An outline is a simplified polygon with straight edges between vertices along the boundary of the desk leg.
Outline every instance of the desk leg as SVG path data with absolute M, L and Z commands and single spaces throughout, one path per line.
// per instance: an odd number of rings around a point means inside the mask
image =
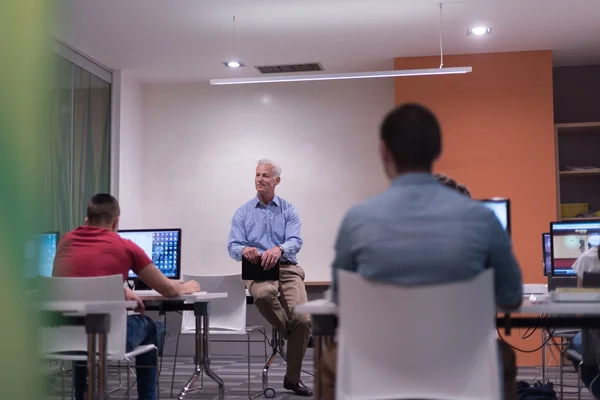
M 314 335 L 314 347 L 313 351 L 314 359 L 314 384 L 315 400 L 321 400 L 321 386 L 320 371 L 320 367 L 322 356 L 322 348 L 323 344 L 321 335 Z
M 208 377 L 209 377 L 218 384 L 219 388 L 219 399 L 223 400 L 225 396 L 224 382 L 210 367 L 209 334 L 209 317 L 208 313 L 202 317 L 203 321 L 202 328 L 203 326 L 202 332 L 203 350 L 202 365 Z
M 183 400 L 188 392 L 192 391 L 192 387 L 201 375 L 202 373 L 202 363 L 201 361 L 203 352 L 202 345 L 203 347 L 201 328 L 201 316 L 196 314 L 195 319 L 195 355 L 194 360 L 195 368 L 194 372 L 181 391 L 178 397 L 179 400 Z
M 99 333 L 98 336 L 99 357 L 98 364 L 98 400 L 103 400 L 108 398 L 106 393 L 107 379 L 107 335 L 106 333 Z
M 96 358 L 96 333 L 92 332 L 87 334 L 88 338 L 88 350 L 87 365 L 88 375 L 87 398 L 89 400 L 95 400 L 95 386 L 96 378 L 95 374 Z
M 546 337 L 546 333 L 545 329 L 542 329 L 542 335 L 541 333 L 542 343 L 542 382 L 546 384 L 546 346 L 545 341 Z
M 179 400 L 183 400 L 194 384 L 201 375 L 204 369 L 207 375 L 217 383 L 219 387 L 219 399 L 223 400 L 225 391 L 224 388 L 224 383 L 221 378 L 216 375 L 210 368 L 209 341 L 209 325 L 210 303 L 195 303 L 194 308 L 196 328 L 195 371 L 179 394 Z

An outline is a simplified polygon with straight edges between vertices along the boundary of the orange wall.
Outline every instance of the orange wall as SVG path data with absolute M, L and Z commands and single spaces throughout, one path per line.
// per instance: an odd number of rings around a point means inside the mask
M 556 195 L 555 148 L 553 110 L 552 56 L 550 51 L 444 56 L 444 67 L 472 66 L 473 72 L 461 75 L 395 78 L 395 103 L 418 102 L 430 108 L 438 116 L 443 132 L 443 154 L 436 166 L 437 171 L 446 173 L 469 187 L 475 198 L 506 197 L 511 198 L 511 218 L 514 247 L 526 283 L 543 283 L 541 232 L 548 231 L 549 222 L 556 219 Z M 439 57 L 395 58 L 395 69 L 433 68 L 439 66 Z M 536 334 L 527 340 L 521 340 L 519 332 L 514 331 L 511 342 L 521 348 L 532 349 L 541 345 L 541 337 Z M 531 354 L 519 354 L 519 365 L 538 365 L 541 352 Z

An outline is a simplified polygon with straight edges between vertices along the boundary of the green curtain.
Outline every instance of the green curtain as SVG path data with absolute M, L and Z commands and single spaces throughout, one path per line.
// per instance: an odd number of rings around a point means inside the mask
M 51 90 L 53 118 L 50 153 L 46 160 L 47 165 L 46 172 L 45 187 L 49 215 L 52 222 L 45 231 L 58 231 L 62 234 L 84 223 L 87 203 L 93 194 L 110 191 L 110 170 L 111 84 L 58 55 L 54 55 L 53 89 Z

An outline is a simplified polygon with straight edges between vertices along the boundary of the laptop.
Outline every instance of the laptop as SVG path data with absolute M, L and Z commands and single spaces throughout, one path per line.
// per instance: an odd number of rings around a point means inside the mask
M 278 281 L 280 276 L 280 264 L 279 259 L 275 266 L 269 270 L 265 270 L 260 264 L 261 263 L 260 259 L 256 265 L 245 258 L 242 258 L 242 280 L 263 281 Z

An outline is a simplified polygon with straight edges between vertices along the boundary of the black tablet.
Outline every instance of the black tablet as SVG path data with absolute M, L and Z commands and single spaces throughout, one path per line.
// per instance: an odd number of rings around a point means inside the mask
M 260 264 L 261 263 L 260 259 L 256 265 L 245 258 L 242 258 L 242 280 L 263 281 L 278 281 L 280 276 L 280 264 L 278 260 L 276 265 L 269 270 L 265 270 Z

